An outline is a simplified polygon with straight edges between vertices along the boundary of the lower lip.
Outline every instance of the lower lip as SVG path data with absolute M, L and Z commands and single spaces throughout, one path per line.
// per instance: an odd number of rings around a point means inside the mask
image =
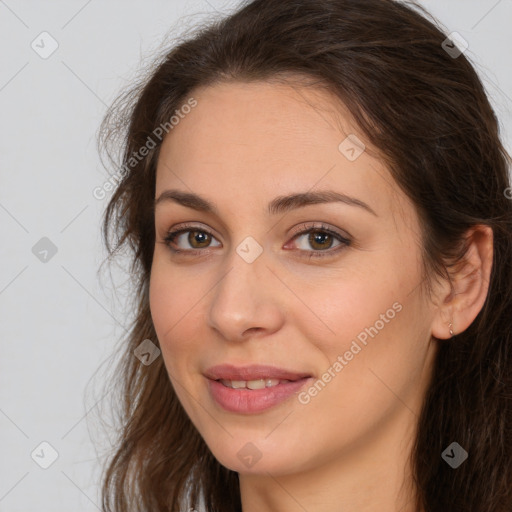
M 257 413 L 272 408 L 283 402 L 296 393 L 311 379 L 309 378 L 304 378 L 299 380 L 285 383 L 281 383 L 274 386 L 256 390 L 244 389 L 236 389 L 228 387 L 217 381 L 209 379 L 209 391 L 214 400 L 224 409 L 230 412 L 243 413 Z

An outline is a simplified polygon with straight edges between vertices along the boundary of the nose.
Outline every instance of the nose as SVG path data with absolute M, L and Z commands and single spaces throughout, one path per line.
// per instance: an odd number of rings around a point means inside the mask
M 235 341 L 243 341 L 257 334 L 261 336 L 270 334 L 280 329 L 284 322 L 283 293 L 283 285 L 271 269 L 267 266 L 268 261 L 264 252 L 254 261 L 249 263 L 234 251 L 223 270 L 223 274 L 213 292 L 208 313 L 208 322 L 210 327 L 218 332 L 224 340 Z

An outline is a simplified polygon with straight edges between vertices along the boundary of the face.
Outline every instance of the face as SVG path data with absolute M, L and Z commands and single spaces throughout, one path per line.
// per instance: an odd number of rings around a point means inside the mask
M 157 166 L 155 222 L 156 237 L 150 284 L 150 310 L 169 377 L 182 406 L 216 458 L 225 466 L 242 474 L 271 473 L 275 475 L 318 468 L 377 448 L 410 430 L 416 419 L 430 374 L 433 352 L 430 329 L 434 311 L 422 292 L 422 266 L 419 222 L 415 210 L 341 104 L 324 91 L 256 82 L 219 84 L 193 91 L 197 104 L 165 137 Z

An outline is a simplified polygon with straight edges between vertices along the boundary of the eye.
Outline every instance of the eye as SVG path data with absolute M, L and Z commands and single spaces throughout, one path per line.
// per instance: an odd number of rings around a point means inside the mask
M 172 251 L 177 253 L 184 252 L 193 252 L 208 247 L 212 240 L 215 240 L 212 234 L 207 230 L 192 226 L 182 225 L 181 227 L 169 232 L 165 238 L 164 241 Z M 182 243 L 189 244 L 190 247 L 179 246 L 180 242 Z M 178 249 L 173 247 L 178 244 Z M 189 235 L 185 237 L 186 233 Z
M 304 239 L 300 244 L 299 253 L 307 253 L 307 257 L 324 257 L 331 256 L 352 243 L 348 238 L 333 230 L 324 224 L 309 226 L 303 223 L 301 232 L 296 230 L 292 237 L 292 241 Z M 217 241 L 217 245 L 210 245 L 216 239 L 210 231 L 195 226 L 187 225 L 182 225 L 177 228 L 169 232 L 163 241 L 170 249 L 174 253 L 188 253 L 192 255 L 210 247 L 219 247 L 221 244 Z M 285 244 L 284 248 L 289 249 Z
M 316 226 L 310 226 L 303 224 L 300 231 L 294 235 L 292 240 L 303 240 L 298 245 L 301 252 L 309 253 L 306 257 L 324 257 L 331 256 L 346 247 L 350 245 L 351 241 L 346 237 L 335 231 L 323 224 Z M 308 248 L 313 248 L 313 251 L 308 250 Z M 332 245 L 337 242 L 337 245 Z

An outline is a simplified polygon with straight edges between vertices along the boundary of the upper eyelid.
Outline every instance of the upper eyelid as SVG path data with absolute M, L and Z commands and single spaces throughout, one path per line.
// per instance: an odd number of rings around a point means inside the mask
M 312 223 L 310 226 L 307 221 L 301 223 L 292 230 L 293 231 L 290 236 L 295 237 L 295 236 L 311 230 L 324 230 L 332 233 L 344 238 L 351 238 L 351 234 L 347 233 L 338 232 L 338 229 L 333 227 L 328 226 L 324 221 L 308 221 Z M 214 236 L 215 236 L 212 229 L 208 227 L 204 227 L 197 225 L 193 225 L 186 223 L 180 223 L 174 228 L 167 230 L 167 234 L 177 234 L 179 233 L 193 230 L 206 232 Z
M 308 222 L 304 222 L 300 224 L 300 225 L 293 229 L 292 238 L 296 237 L 297 235 L 306 234 L 307 232 L 316 230 L 321 231 L 325 231 L 333 234 L 347 240 L 352 238 L 349 233 L 345 233 L 339 232 L 339 229 L 332 227 L 328 226 L 325 222 L 319 221 L 310 221 L 314 224 L 308 226 Z
M 302 223 L 294 229 L 291 235 L 291 241 L 300 236 L 306 235 L 308 232 L 315 231 L 323 231 L 331 234 L 341 242 L 351 242 L 352 238 L 350 234 L 342 234 L 336 229 L 330 227 L 321 221 L 312 221 L 311 226 L 306 222 Z M 166 240 L 172 236 L 173 240 L 187 232 L 192 231 L 206 232 L 220 242 L 210 228 L 204 228 L 200 226 L 184 223 L 168 231 L 166 236 L 163 238 Z M 204 249 L 179 249 L 182 251 L 188 252 L 201 251 Z

